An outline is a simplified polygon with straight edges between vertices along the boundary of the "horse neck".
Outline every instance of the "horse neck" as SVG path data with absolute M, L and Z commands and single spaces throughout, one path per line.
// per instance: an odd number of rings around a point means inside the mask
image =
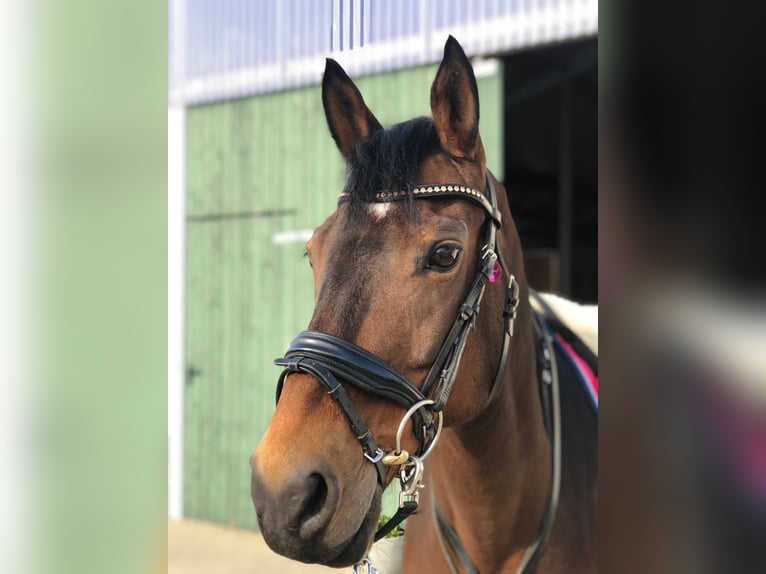
M 550 482 L 549 444 L 545 433 L 539 396 L 534 342 L 529 304 L 525 296 L 519 312 L 505 377 L 499 382 L 502 386 L 495 398 L 478 417 L 463 425 L 446 429 L 439 448 L 435 450 L 431 467 L 432 496 L 436 497 L 440 510 L 457 532 L 464 547 L 481 571 L 497 571 L 504 564 L 517 562 L 533 538 L 544 513 Z

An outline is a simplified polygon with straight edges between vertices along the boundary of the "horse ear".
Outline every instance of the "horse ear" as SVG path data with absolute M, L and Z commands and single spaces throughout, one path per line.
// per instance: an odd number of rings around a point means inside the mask
M 450 35 L 444 47 L 444 56 L 431 89 L 431 108 L 435 126 L 443 148 L 454 157 L 474 157 L 478 141 L 479 107 L 478 89 L 473 69 L 462 48 L 455 38 Z
M 358 142 L 366 140 L 376 131 L 382 129 L 381 125 L 364 103 L 361 93 L 339 64 L 335 60 L 328 58 L 323 78 L 322 89 L 322 99 L 327 121 L 331 134 L 344 158 L 348 159 Z

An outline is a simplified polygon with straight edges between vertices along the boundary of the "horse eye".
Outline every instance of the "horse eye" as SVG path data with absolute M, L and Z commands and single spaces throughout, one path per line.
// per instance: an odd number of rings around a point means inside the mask
M 439 271 L 445 271 L 451 269 L 457 262 L 462 249 L 455 245 L 440 245 L 434 249 L 429 258 L 427 267 Z

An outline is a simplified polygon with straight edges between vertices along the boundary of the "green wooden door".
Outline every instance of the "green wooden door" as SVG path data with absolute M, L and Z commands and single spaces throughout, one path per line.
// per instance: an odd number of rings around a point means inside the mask
M 292 337 L 307 326 L 313 307 L 312 275 L 304 256 L 305 240 L 289 241 L 302 231 L 313 230 L 333 211 L 343 184 L 344 167 L 327 129 L 318 86 L 195 108 L 187 112 L 186 374 L 184 444 L 184 511 L 187 516 L 255 529 L 256 521 L 249 493 L 249 457 L 266 429 L 274 408 L 274 388 L 279 371 L 271 362 L 284 351 Z M 358 79 L 357 83 L 371 109 L 384 126 L 429 113 L 429 93 L 436 67 L 425 67 Z M 502 83 L 500 70 L 478 80 L 481 102 L 481 130 L 490 168 L 502 180 Z M 395 493 L 387 493 L 385 506 L 391 511 Z

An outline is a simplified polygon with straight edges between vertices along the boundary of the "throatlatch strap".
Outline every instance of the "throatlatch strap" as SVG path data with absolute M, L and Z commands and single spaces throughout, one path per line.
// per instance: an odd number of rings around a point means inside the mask
M 552 338 L 542 320 L 537 314 L 533 313 L 533 322 L 535 330 L 540 338 L 538 357 L 539 381 L 542 386 L 541 393 L 548 394 L 549 410 L 546 417 L 550 422 L 549 433 L 552 471 L 550 493 L 546 510 L 537 532 L 531 544 L 527 547 L 518 570 L 518 574 L 530 574 L 534 571 L 543 551 L 544 546 L 549 536 L 557 510 L 559 500 L 561 477 L 561 423 L 559 385 L 559 378 Z
M 442 549 L 443 554 L 451 570 L 455 574 L 460 574 L 454 562 L 447 549 L 451 548 L 462 564 L 463 569 L 466 574 L 479 574 L 479 571 L 472 561 L 466 550 L 464 549 L 456 532 L 443 515 L 440 510 L 436 501 L 436 497 L 432 496 L 432 507 L 435 520 L 437 527 L 437 536 Z

